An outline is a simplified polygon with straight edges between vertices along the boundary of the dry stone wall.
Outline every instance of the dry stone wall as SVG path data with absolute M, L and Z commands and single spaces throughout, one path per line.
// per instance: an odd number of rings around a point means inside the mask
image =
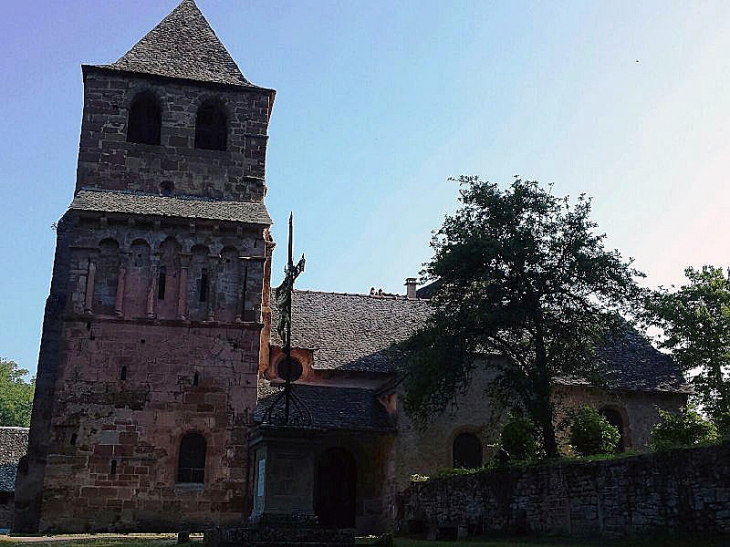
M 22 427 L 0 427 L 0 529 L 7 529 L 12 528 L 14 507 L 14 484 L 19 461 L 26 453 L 28 441 L 28 428 Z
M 525 468 L 507 468 L 486 473 L 437 479 L 411 485 L 401 496 L 399 502 L 399 527 L 413 531 L 428 530 L 431 536 L 454 537 L 468 534 L 511 533 L 560 534 L 579 536 L 638 536 L 656 533 L 666 534 L 709 535 L 730 533 L 730 441 L 714 447 L 675 450 L 599 462 L 574 462 Z

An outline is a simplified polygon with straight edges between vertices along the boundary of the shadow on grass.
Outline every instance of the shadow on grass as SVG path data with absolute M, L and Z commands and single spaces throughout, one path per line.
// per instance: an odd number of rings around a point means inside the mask
M 574 538 L 542 537 L 522 538 L 503 538 L 493 539 L 477 538 L 466 540 L 442 541 L 430 541 L 407 538 L 395 538 L 394 547 L 535 547 L 730 547 L 730 537 L 712 538 L 682 538 L 658 537 L 639 539 L 633 539 L 611 540 L 603 538 Z M 378 545 L 377 540 L 359 539 L 357 545 Z

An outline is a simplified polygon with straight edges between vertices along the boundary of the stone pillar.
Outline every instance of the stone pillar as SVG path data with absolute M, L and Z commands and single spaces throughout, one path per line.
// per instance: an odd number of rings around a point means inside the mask
M 96 270 L 96 264 L 90 260 L 88 267 L 88 271 L 86 283 L 85 301 L 84 308 L 84 313 L 89 314 L 93 313 L 93 305 L 94 289 Z
M 188 273 L 189 257 L 183 256 L 181 260 L 179 280 L 178 307 L 178 318 L 182 320 L 186 320 L 187 314 L 187 302 L 188 280 Z
M 296 515 L 309 517 L 316 523 L 314 504 L 315 457 L 317 442 L 313 440 L 310 431 L 292 428 L 280 429 L 261 426 L 253 433 L 251 446 L 254 457 L 254 503 L 251 519 L 254 523 L 266 515 Z
M 117 317 L 123 317 L 123 308 L 126 279 L 127 270 L 126 269 L 126 265 L 124 263 L 124 257 L 122 257 L 122 262 L 119 268 L 117 289 L 115 303 L 115 308 L 114 312 Z
M 245 307 L 246 303 L 249 268 L 249 261 L 248 257 L 239 257 L 239 270 L 239 277 L 241 280 L 241 289 L 238 293 L 236 314 L 235 321 L 238 322 L 245 320 Z
M 209 267 L 208 284 L 209 282 L 208 291 L 208 297 L 207 302 L 208 310 L 207 321 L 215 321 L 216 294 L 218 273 L 218 263 L 221 257 L 215 256 L 213 257 L 209 257 L 208 263 Z
M 159 263 L 160 259 L 159 256 L 151 257 L 151 271 L 152 273 L 147 296 L 147 303 L 146 314 L 148 319 L 154 319 L 155 315 L 155 307 L 159 270 Z

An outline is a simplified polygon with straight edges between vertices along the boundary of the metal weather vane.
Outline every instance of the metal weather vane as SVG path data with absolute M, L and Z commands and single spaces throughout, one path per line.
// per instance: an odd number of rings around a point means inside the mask
M 293 214 L 290 213 L 289 222 L 288 245 L 288 256 L 284 279 L 281 285 L 274 289 L 274 295 L 279 312 L 277 331 L 281 339 L 284 357 L 277 366 L 279 377 L 285 380 L 284 389 L 276 397 L 264 415 L 264 423 L 279 425 L 311 425 L 311 415 L 299 397 L 295 395 L 293 388 L 293 382 L 300 378 L 302 373 L 302 366 L 291 357 L 292 305 L 292 296 L 295 280 L 304 271 L 305 265 L 304 253 L 296 265 L 293 261 Z M 282 416 L 279 410 L 279 406 L 283 399 L 284 405 Z M 292 406 L 295 411 L 292 416 Z

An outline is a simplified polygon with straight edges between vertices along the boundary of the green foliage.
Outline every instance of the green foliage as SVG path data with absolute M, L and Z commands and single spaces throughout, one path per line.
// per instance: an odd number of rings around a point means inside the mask
M 664 335 L 659 341 L 660 347 L 670 350 L 674 359 L 686 373 L 691 371 L 691 381 L 696 394 L 695 399 L 710 417 L 719 423 L 722 415 L 730 412 L 730 271 L 712 266 L 705 266 L 700 270 L 689 267 L 684 271 L 689 283 L 673 290 L 661 288 L 649 297 L 647 305 L 650 323 L 660 328 Z
M 620 434 L 617 428 L 609 423 L 607 419 L 594 408 L 588 406 L 584 406 L 570 412 L 570 442 L 576 452 L 584 456 L 589 456 L 614 453 L 620 440 Z
M 677 447 L 686 447 L 715 442 L 718 437 L 717 427 L 711 422 L 707 420 L 694 410 L 687 409 L 682 412 L 676 414 L 663 410 L 659 410 L 660 420 L 652 429 L 650 445 L 653 450 L 664 450 Z
M 0 426 L 29 426 L 30 422 L 35 381 L 28 383 L 24 382 L 24 376 L 30 372 L 21 368 L 13 361 L 0 358 Z
M 633 279 L 639 274 L 617 252 L 604 249 L 605 235 L 594 233 L 597 226 L 590 218 L 591 200 L 581 194 L 572 205 L 568 197 L 557 197 L 536 182 L 517 180 L 506 190 L 476 177 L 460 177 L 460 210 L 446 219 L 431 241 L 434 255 L 422 273 L 423 281 L 435 281 L 431 317 L 419 331 L 397 348 L 401 351 L 401 366 L 406 373 L 406 407 L 411 416 L 422 421 L 450 405 L 458 393 L 469 385 L 470 373 L 479 365 L 495 371 L 495 379 L 489 386 L 490 394 L 503 404 L 525 413 L 538 425 L 547 455 L 557 457 L 551 390 L 555 378 L 569 376 L 601 381 L 602 364 L 598 350 L 612 335 L 627 328 L 618 311 L 626 311 L 641 293 Z
M 540 447 L 537 428 L 533 422 L 527 418 L 515 416 L 510 418 L 504 425 L 501 434 L 501 446 L 510 456 L 513 460 L 530 461 L 539 457 Z
M 730 412 L 725 412 L 716 416 L 714 422 L 716 426 L 719 436 L 726 439 L 730 438 Z

